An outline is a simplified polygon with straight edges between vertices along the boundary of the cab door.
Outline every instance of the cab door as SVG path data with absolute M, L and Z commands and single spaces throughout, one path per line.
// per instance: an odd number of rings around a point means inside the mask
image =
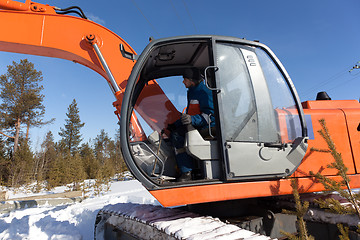
M 307 148 L 306 124 L 299 99 L 290 79 L 281 64 L 268 48 L 264 45 L 245 41 L 240 42 L 216 39 L 214 43 L 214 54 L 217 71 L 215 72 L 216 86 L 218 90 L 217 98 L 219 110 L 219 125 L 221 137 L 217 138 L 221 141 L 226 180 L 233 180 L 283 177 L 291 174 L 299 166 Z

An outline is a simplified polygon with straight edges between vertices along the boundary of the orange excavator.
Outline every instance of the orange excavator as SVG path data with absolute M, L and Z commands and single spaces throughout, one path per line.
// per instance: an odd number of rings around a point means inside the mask
M 196 35 L 152 40 L 139 56 L 123 39 L 104 27 L 87 19 L 79 7 L 63 9 L 26 0 L 25 3 L 8 0 L 0 0 L 0 50 L 5 51 L 66 59 L 89 67 L 105 78 L 117 99 L 113 104 L 121 126 L 121 146 L 124 159 L 130 171 L 159 202 L 163 207 L 186 206 L 198 206 L 205 203 L 212 203 L 212 208 L 221 208 L 220 204 L 242 199 L 254 199 L 292 194 L 290 178 L 296 178 L 302 193 L 323 191 L 324 187 L 311 176 L 310 171 L 337 179 L 336 170 L 326 168 L 333 160 L 330 153 L 310 150 L 328 148 L 324 139 L 319 135 L 320 119 L 324 119 L 338 150 L 342 155 L 353 188 L 360 188 L 360 114 L 360 103 L 355 100 L 331 100 L 325 93 L 319 94 L 317 100 L 300 102 L 296 89 L 284 67 L 272 51 L 262 43 L 231 37 L 208 35 Z M 195 129 L 189 129 L 185 137 L 185 148 L 196 164 L 194 180 L 186 182 L 176 182 L 177 171 L 175 158 L 166 127 L 179 118 L 180 112 L 176 102 L 184 96 L 171 86 L 188 67 L 200 68 L 206 86 L 211 90 L 214 103 L 215 128 L 210 128 L 207 138 Z M 66 15 L 75 12 L 81 17 Z

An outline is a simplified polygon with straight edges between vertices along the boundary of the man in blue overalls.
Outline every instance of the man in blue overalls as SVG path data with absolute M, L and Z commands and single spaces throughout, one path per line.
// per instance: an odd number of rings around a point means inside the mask
M 189 68 L 184 71 L 183 76 L 183 83 L 188 90 L 187 93 L 187 106 L 186 113 L 182 114 L 179 120 L 172 124 L 173 130 L 170 137 L 172 143 L 175 148 L 175 155 L 178 166 L 181 172 L 181 176 L 176 181 L 181 182 L 192 180 L 193 160 L 186 152 L 184 145 L 186 129 L 186 125 L 190 124 L 199 130 L 208 128 L 210 123 L 211 127 L 215 127 L 214 110 L 212 92 L 206 87 L 201 78 L 200 71 L 196 68 Z

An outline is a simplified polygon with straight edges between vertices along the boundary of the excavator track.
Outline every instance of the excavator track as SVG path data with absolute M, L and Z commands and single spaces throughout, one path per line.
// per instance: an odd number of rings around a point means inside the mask
M 235 239 L 243 239 L 266 240 L 271 238 L 263 235 L 257 234 L 234 225 L 225 223 L 216 218 L 204 216 L 178 209 L 164 208 L 160 206 L 156 206 L 143 204 L 120 203 L 113 205 L 109 205 L 103 208 L 97 215 L 95 226 L 94 236 L 96 240 L 105 239 L 166 239 L 190 239 L 194 240 L 199 239 L 224 239 L 228 240 Z
M 245 201 L 232 201 L 214 205 L 210 203 L 204 206 L 205 212 L 195 206 L 188 208 L 167 208 L 145 204 L 122 203 L 105 206 L 97 215 L 94 234 L 96 239 L 123 239 L 127 240 L 142 239 L 175 239 L 227 239 L 285 239 L 281 231 L 297 234 L 296 216 L 282 213 L 282 209 L 295 210 L 295 204 L 292 196 L 282 196 L 262 199 L 252 199 Z M 319 208 L 313 199 L 326 198 L 335 198 L 343 204 L 349 204 L 347 200 L 336 194 L 302 194 L 302 200 L 310 202 L 310 206 L 304 217 L 310 234 L 317 239 L 338 239 L 337 224 L 341 223 L 350 228 L 349 236 L 350 240 L 360 239 L 360 235 L 355 231 L 360 222 L 358 215 L 351 215 L 335 214 Z M 230 208 L 236 217 L 224 217 L 217 213 L 221 212 L 228 213 Z M 241 214 L 235 209 L 242 209 L 246 211 Z M 216 217 L 205 216 L 209 214 Z M 215 210 L 212 212 L 208 209 Z

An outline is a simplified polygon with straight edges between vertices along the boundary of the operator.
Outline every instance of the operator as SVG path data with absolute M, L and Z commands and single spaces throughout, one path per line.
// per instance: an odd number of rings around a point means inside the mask
M 187 89 L 187 104 L 186 113 L 182 113 L 180 118 L 174 123 L 169 125 L 168 129 L 171 131 L 170 139 L 172 144 L 175 148 L 175 156 L 177 164 L 181 172 L 181 176 L 176 181 L 181 182 L 192 180 L 193 160 L 186 152 L 184 147 L 185 139 L 185 134 L 187 130 L 186 126 L 190 124 L 198 130 L 201 131 L 209 128 L 209 122 L 211 127 L 215 126 L 214 110 L 212 92 L 205 85 L 202 80 L 199 69 L 195 68 L 187 68 L 183 74 L 183 83 Z

